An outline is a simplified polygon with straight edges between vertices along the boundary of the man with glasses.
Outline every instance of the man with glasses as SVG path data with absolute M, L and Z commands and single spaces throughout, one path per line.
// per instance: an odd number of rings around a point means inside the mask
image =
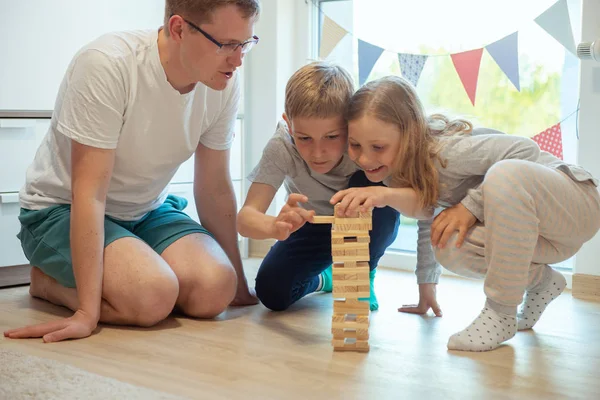
M 79 51 L 68 68 L 60 88 L 50 128 L 27 173 L 26 182 L 20 193 L 22 230 L 19 234 L 23 249 L 32 266 L 30 294 L 71 309 L 75 313 L 69 318 L 5 332 L 9 338 L 42 337 L 47 342 L 90 336 L 98 322 L 144 326 L 154 325 L 168 316 L 173 309 L 191 317 L 213 318 L 228 306 L 256 304 L 257 300 L 246 281 L 237 244 L 236 207 L 229 171 L 229 154 L 240 97 L 240 85 L 236 72 L 245 54 L 259 41 L 253 32 L 259 9 L 258 0 L 166 0 L 164 26 L 157 30 L 112 33 L 102 36 Z M 181 164 L 194 154 L 195 158 L 194 195 L 202 226 L 183 213 L 187 200 L 167 194 L 168 184 Z

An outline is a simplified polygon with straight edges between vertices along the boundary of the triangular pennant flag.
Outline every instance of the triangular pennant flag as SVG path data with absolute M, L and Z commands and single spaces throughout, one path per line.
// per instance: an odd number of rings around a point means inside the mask
M 359 39 L 358 40 L 358 50 L 359 72 L 359 85 L 363 85 L 366 81 L 372 70 L 375 64 L 378 60 L 382 53 L 383 53 L 384 49 Z
M 576 54 L 576 49 L 569 14 L 567 0 L 560 0 L 539 16 L 534 21 L 568 50 L 574 54 Z
M 518 32 L 514 32 L 514 33 L 499 40 L 487 46 L 486 49 L 501 69 L 511 81 L 518 91 L 520 91 L 519 69 L 518 50 Z
M 532 138 L 539 146 L 541 150 L 548 152 L 554 155 L 562 160 L 563 158 L 562 135 L 561 124 L 559 123 L 536 135 Z
M 410 82 L 416 87 L 418 83 L 421 73 L 427 60 L 428 56 L 424 55 L 406 54 L 399 53 L 398 56 L 400 66 L 402 74 L 402 76 Z
M 342 27 L 334 21 L 327 16 L 324 16 L 320 46 L 319 53 L 319 57 L 323 59 L 327 58 L 340 41 L 345 37 L 348 32 Z
M 473 105 L 475 105 L 475 99 L 478 77 L 483 48 L 460 53 L 451 54 L 452 61 L 464 87 Z

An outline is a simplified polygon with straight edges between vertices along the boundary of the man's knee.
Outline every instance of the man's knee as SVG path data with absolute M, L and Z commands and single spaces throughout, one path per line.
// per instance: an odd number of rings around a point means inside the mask
M 174 308 L 179 292 L 179 285 L 176 277 L 167 277 L 163 276 L 151 278 L 143 282 L 138 289 L 127 295 L 129 299 L 128 304 L 115 304 L 115 307 L 123 312 L 125 317 L 133 324 L 145 327 L 153 326 L 168 317 Z
M 214 318 L 225 310 L 233 300 L 235 296 L 237 288 L 237 278 L 235 270 L 230 264 L 220 263 L 216 263 L 212 265 L 200 265 L 195 273 L 190 277 L 180 277 L 186 282 L 180 282 L 183 289 L 181 295 L 180 307 L 186 315 L 197 318 Z

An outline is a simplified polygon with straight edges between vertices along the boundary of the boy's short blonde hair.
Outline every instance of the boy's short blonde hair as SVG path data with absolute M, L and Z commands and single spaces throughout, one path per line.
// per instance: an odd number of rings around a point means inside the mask
M 326 62 L 319 61 L 311 63 L 302 67 L 293 74 L 286 85 L 285 98 L 285 112 L 290 122 L 293 118 L 300 117 L 330 118 L 338 115 L 343 116 L 355 89 L 353 80 L 350 74 L 342 67 Z

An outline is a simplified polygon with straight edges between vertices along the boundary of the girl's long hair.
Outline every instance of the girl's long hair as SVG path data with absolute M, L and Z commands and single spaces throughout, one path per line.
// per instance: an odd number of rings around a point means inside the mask
M 436 114 L 426 117 L 423 107 L 413 86 L 403 78 L 396 76 L 387 76 L 368 83 L 361 87 L 353 96 L 348 107 L 346 117 L 348 122 L 358 119 L 364 116 L 370 116 L 394 125 L 398 128 L 400 139 L 399 151 L 394 161 L 391 186 L 396 187 L 407 187 L 416 190 L 421 208 L 435 207 L 439 197 L 438 171 L 435 164 L 437 160 L 442 167 L 446 167 L 446 162 L 439 156 L 440 148 L 438 137 L 460 134 L 470 134 L 473 125 L 468 121 L 460 119 L 451 120 L 444 115 Z

